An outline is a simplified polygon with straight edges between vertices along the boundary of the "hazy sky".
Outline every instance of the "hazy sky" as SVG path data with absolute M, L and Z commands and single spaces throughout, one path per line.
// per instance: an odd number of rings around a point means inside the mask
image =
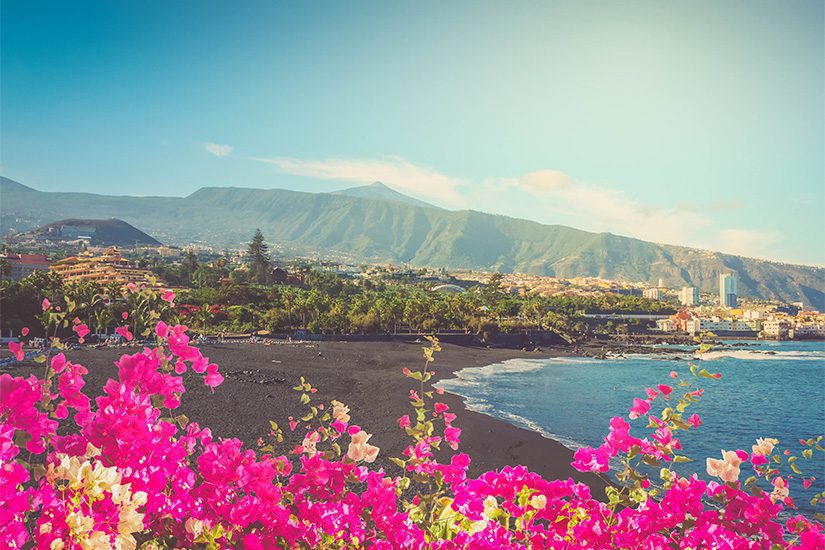
M 235 186 L 324 191 L 380 180 L 405 193 L 451 208 L 470 208 L 581 228 L 787 261 L 825 265 L 825 19 L 822 1 L 612 2 L 259 2 L 53 2 L 3 0 L 0 137 L 2 174 L 38 189 L 145 195 L 186 195 L 203 186 Z

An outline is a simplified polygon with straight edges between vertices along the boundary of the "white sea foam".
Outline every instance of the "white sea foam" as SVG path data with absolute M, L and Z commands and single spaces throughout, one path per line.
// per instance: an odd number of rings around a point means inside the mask
M 575 450 L 583 446 L 583 444 L 567 438 L 559 436 L 550 432 L 538 423 L 514 413 L 499 409 L 490 403 L 481 399 L 465 397 L 466 406 L 469 410 L 502 420 L 510 424 L 527 429 L 539 434 L 544 437 L 558 442 L 571 450 Z
M 753 361 L 753 360 L 778 361 L 788 361 L 817 360 L 821 361 L 825 360 L 825 351 L 819 351 L 815 350 L 807 351 L 791 351 L 771 352 L 760 350 L 729 349 L 707 351 L 701 355 L 701 359 L 708 361 L 725 358 Z

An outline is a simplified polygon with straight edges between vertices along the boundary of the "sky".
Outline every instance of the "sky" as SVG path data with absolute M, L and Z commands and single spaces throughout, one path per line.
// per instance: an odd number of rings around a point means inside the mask
M 54 2 L 3 0 L 0 16 L 0 173 L 37 189 L 117 194 L 185 196 L 204 186 L 275 188 L 322 192 L 379 181 L 407 194 L 450 209 L 473 209 L 532 220 L 788 262 L 825 265 L 825 20 L 822 0 L 691 2 L 481 2 L 276 2 L 154 1 Z

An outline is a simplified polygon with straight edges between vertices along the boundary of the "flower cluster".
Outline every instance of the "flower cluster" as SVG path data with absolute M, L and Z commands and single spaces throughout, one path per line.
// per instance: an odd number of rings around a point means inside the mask
M 518 465 L 468 478 L 469 456 L 448 450 L 448 461 L 437 461 L 436 451 L 443 445 L 457 451 L 461 432 L 447 404 L 436 401 L 429 368 L 440 345 L 433 338 L 421 370 L 403 372 L 419 386 L 409 392 L 413 413 L 397 420 L 412 441 L 400 457 L 389 457 L 399 468 L 390 472 L 373 465 L 381 449 L 370 443 L 372 436 L 351 422 L 350 409 L 343 402 L 314 402 L 315 388 L 302 378 L 296 388 L 307 414 L 289 421 L 289 430 L 306 429 L 301 445 L 281 453 L 282 430 L 272 421 L 272 444 L 260 441 L 257 449 L 247 449 L 239 440 L 215 438 L 210 430 L 175 414 L 185 391 L 182 375 L 191 369 L 213 390 L 223 381 L 217 366 L 190 343 L 186 326 L 156 321 L 153 326 L 155 343 L 117 360 L 118 373 L 93 400 L 84 393 L 85 368 L 58 354 L 50 358 L 44 378 L 0 375 L 0 546 L 10 548 L 115 548 L 200 547 L 256 549 L 278 547 L 456 549 L 460 548 L 777 547 L 821 548 L 825 543 L 822 525 L 798 515 L 780 522 L 778 513 L 791 504 L 787 482 L 764 462 L 776 442 L 760 439 L 751 455 L 740 451 L 723 453 L 723 460 L 708 459 L 708 472 L 724 483 L 678 476 L 668 468 L 661 469 L 662 487 L 652 489 L 648 475 L 632 465 L 637 460 L 653 467 L 683 460 L 677 430 L 694 429 L 702 422 L 697 417 L 683 418 L 684 408 L 701 396 L 701 390 L 686 391 L 674 408 L 667 407 L 656 417 L 649 412 L 658 398 L 670 402 L 673 387 L 661 385 L 634 403 L 629 418 L 648 418 L 649 437 L 636 438 L 626 418 L 614 417 L 602 447 L 577 451 L 574 466 L 585 471 L 606 472 L 620 456 L 625 467 L 616 474 L 623 488 L 610 487 L 608 503 L 592 498 L 588 486 L 569 480 L 546 480 Z M 748 459 L 772 491 L 757 491 L 738 482 L 739 470 Z M 175 296 L 167 292 L 161 299 L 172 304 Z M 86 333 L 80 322 L 74 324 L 76 334 Z

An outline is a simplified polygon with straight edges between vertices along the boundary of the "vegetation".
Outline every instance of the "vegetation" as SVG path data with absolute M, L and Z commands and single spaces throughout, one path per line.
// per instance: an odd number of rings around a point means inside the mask
M 266 244 L 257 236 L 250 245 L 251 266 L 228 271 L 222 260 L 209 265 L 201 263 L 190 252 L 179 265 L 155 267 L 155 271 L 177 281 L 188 281 L 189 290 L 180 291 L 177 303 L 182 321 L 199 332 L 249 332 L 263 330 L 282 334 L 300 329 L 314 333 L 337 334 L 361 334 L 458 331 L 477 334 L 487 341 L 499 333 L 551 330 L 570 340 L 580 339 L 595 330 L 581 315 L 586 312 L 672 313 L 671 305 L 639 297 L 607 294 L 591 296 L 527 296 L 510 294 L 501 287 L 501 275 L 494 274 L 487 285 L 478 285 L 461 294 L 444 294 L 431 290 L 431 283 L 357 280 L 310 268 L 296 269 L 288 284 L 248 284 L 242 281 L 272 278 L 272 268 L 265 256 Z M 84 307 L 83 314 L 95 320 L 95 330 L 112 330 L 124 307 L 118 286 L 103 288 L 91 283 L 65 285 L 55 274 L 38 273 L 20 282 L 3 281 L 0 287 L 0 307 L 4 312 L 1 328 L 18 332 L 24 326 L 35 326 L 40 306 L 39 296 L 46 296 L 58 306 L 63 295 Z

